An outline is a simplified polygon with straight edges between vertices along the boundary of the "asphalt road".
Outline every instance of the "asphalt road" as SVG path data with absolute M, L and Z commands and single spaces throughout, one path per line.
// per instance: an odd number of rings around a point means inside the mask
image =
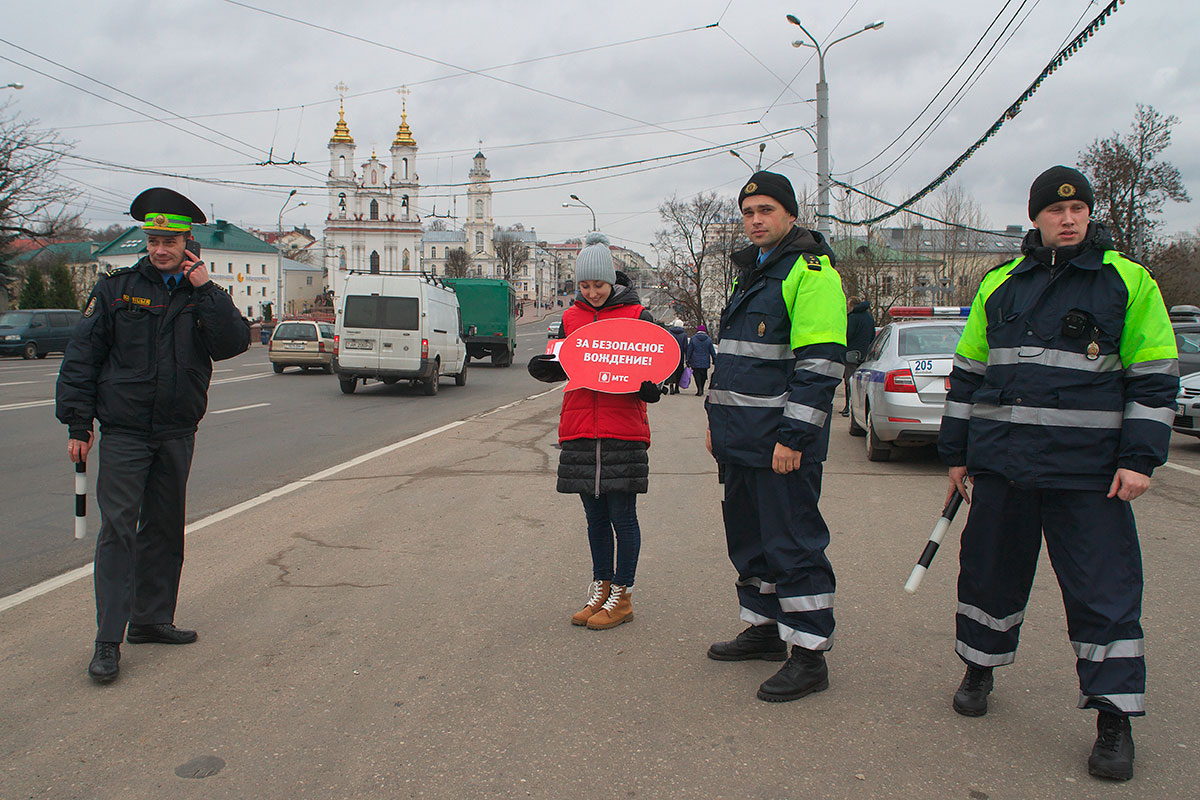
M 456 387 L 452 379 L 444 378 L 437 396 L 427 397 L 405 383 L 388 386 L 375 382 L 349 396 L 341 394 L 336 378 L 319 372 L 303 373 L 293 367 L 276 376 L 269 365 L 266 348 L 255 342 L 244 355 L 215 365 L 208 412 L 199 429 L 189 484 L 187 518 L 191 521 L 396 440 L 540 391 L 522 366 L 530 356 L 545 351 L 546 325 L 534 322 L 519 329 L 517 360 L 512 368 L 494 368 L 488 363 L 472 362 L 466 387 Z M 94 501 L 95 457 L 89 458 L 89 538 L 76 541 L 73 534 L 74 472 L 66 456 L 66 430 L 54 416 L 53 396 L 61 355 L 55 354 L 43 360 L 0 359 L 0 598 L 92 560 L 100 517 Z

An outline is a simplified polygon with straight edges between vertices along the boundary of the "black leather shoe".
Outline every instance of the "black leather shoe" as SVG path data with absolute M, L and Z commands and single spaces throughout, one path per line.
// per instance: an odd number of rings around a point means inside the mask
M 972 717 L 979 717 L 985 715 L 988 709 L 988 696 L 993 688 L 993 668 L 969 666 L 953 699 L 953 709 L 961 715 Z
M 715 643 L 711 645 L 707 652 L 709 658 L 720 661 L 737 661 L 757 659 L 769 661 L 783 661 L 787 655 L 787 645 L 779 637 L 777 625 L 772 622 L 764 625 L 752 625 L 739 634 L 734 640 Z
M 178 644 L 188 644 L 197 641 L 198 637 L 196 631 L 176 628 L 173 623 L 157 623 L 153 624 L 137 625 L 132 624 L 128 625 L 127 641 L 134 644 L 149 643 Z
M 822 651 L 810 650 L 793 645 L 790 656 L 777 673 L 762 684 L 757 693 L 758 699 L 769 702 L 785 702 L 801 698 L 809 694 L 827 689 L 829 685 L 827 665 Z
M 1133 776 L 1134 745 L 1132 737 L 1130 719 L 1126 716 L 1100 711 L 1098 715 L 1097 726 L 1098 736 L 1088 760 L 1088 771 L 1092 776 L 1121 781 L 1130 780 Z
M 840 416 L 844 417 L 848 417 L 850 412 L 848 408 L 847 409 L 843 409 L 839 412 Z
M 96 683 L 107 683 L 112 681 L 118 676 L 120 655 L 119 643 L 96 641 L 93 657 L 88 667 L 88 674 Z

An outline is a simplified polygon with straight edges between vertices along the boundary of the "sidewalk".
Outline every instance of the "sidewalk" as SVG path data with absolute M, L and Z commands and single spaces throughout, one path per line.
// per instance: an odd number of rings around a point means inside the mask
M 969 721 L 948 708 L 962 668 L 953 657 L 954 549 L 950 541 L 919 594 L 909 599 L 899 589 L 921 547 L 929 504 L 905 499 L 938 492 L 946 479 L 935 462 L 887 472 L 860 459 L 861 441 L 840 435 L 826 476 L 824 508 L 835 538 L 829 554 L 838 572 L 838 643 L 830 656 L 831 690 L 789 704 L 757 702 L 754 689 L 778 664 L 713 662 L 703 656 L 708 643 L 740 631 L 731 569 L 725 553 L 715 466 L 704 452 L 703 402 L 689 391 L 652 405 L 651 492 L 638 501 L 644 541 L 634 599 L 635 621 L 601 633 L 569 625 L 591 576 L 579 499 L 554 493 L 558 392 L 473 419 L 189 535 L 178 623 L 199 628 L 200 642 L 186 647 L 123 645 L 120 679 L 108 687 L 93 686 L 84 674 L 94 632 L 91 582 L 81 580 L 0 615 L 0 798 L 504 798 L 1192 797 L 1197 786 L 1194 657 L 1194 599 L 1187 599 L 1178 628 L 1155 619 L 1150 637 L 1160 717 L 1138 725 L 1138 776 L 1127 787 L 1091 781 L 1084 770 L 1094 715 L 1074 710 L 1074 665 L 1049 571 L 1043 563 L 1022 644 L 1029 652 L 998 679 L 990 717 Z M 1187 585 L 1190 559 L 1176 558 L 1175 577 Z M 200 781 L 178 777 L 197 770 L 216 772 Z M 1149 554 L 1148 572 L 1170 568 Z

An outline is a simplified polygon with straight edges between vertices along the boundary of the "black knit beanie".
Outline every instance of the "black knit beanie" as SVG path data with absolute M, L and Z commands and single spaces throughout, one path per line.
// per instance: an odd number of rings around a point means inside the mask
M 739 210 L 746 197 L 757 195 L 766 195 L 778 201 L 786 212 L 794 217 L 798 217 L 798 206 L 793 188 L 789 180 L 785 176 L 775 173 L 764 171 L 760 171 L 753 174 L 750 179 L 744 186 L 738 196 L 738 204 Z
M 1087 205 L 1090 213 L 1094 206 L 1094 192 L 1087 178 L 1077 170 L 1061 165 L 1050 168 L 1037 177 L 1031 186 L 1029 200 L 1029 217 L 1031 221 L 1045 208 L 1054 203 L 1067 200 L 1078 199 Z

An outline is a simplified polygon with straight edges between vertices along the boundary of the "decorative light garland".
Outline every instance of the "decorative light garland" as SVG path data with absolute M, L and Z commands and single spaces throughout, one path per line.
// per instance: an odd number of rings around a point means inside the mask
M 1107 17 L 1115 12 L 1119 6 L 1124 4 L 1125 0 L 1112 0 L 1101 13 L 1095 18 L 1063 49 L 1051 60 L 1034 81 L 991 127 L 933 181 L 901 204 L 893 206 L 891 210 L 871 218 L 857 221 L 846 220 L 832 214 L 818 215 L 842 224 L 857 226 L 871 225 L 891 217 L 914 204 L 936 189 L 952 175 L 981 147 L 998 132 L 1005 122 L 1014 118 L 1019 114 L 1023 104 L 1030 99 L 1048 76 L 1052 74 L 1083 46 L 1086 41 L 1104 25 Z M 863 194 L 861 190 L 830 177 L 830 182 L 848 190 Z

